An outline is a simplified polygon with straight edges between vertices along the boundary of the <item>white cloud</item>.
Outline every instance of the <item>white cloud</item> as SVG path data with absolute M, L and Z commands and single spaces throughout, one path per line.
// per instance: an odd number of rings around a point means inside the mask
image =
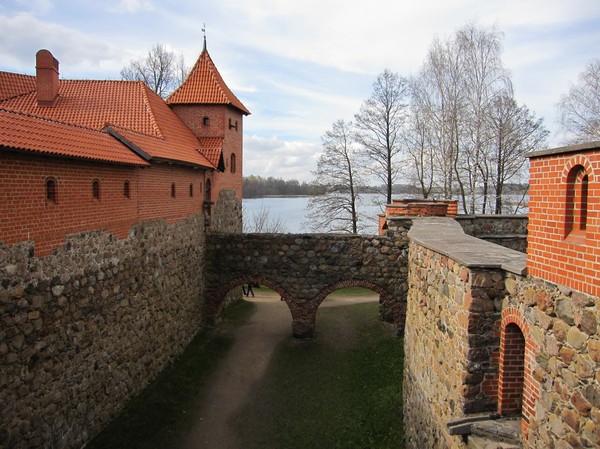
M 151 0 L 121 0 L 113 6 L 109 7 L 109 11 L 113 12 L 133 14 L 142 11 L 150 11 L 154 10 L 154 6 Z
M 316 170 L 316 160 L 321 149 L 317 144 L 282 140 L 275 136 L 268 138 L 252 135 L 244 138 L 244 176 L 252 175 L 250 174 L 266 177 L 272 176 L 276 178 L 291 179 L 297 179 L 301 181 L 312 181 L 311 171 Z
M 98 39 L 81 31 L 57 24 L 41 20 L 28 13 L 20 13 L 12 17 L 0 16 L 0 60 L 2 64 L 1 69 L 17 71 L 23 73 L 35 73 L 35 55 L 37 51 L 43 48 L 50 50 L 60 63 L 61 76 L 70 77 L 69 73 L 92 71 L 97 71 L 100 63 L 111 60 L 117 62 L 123 53 L 103 39 Z

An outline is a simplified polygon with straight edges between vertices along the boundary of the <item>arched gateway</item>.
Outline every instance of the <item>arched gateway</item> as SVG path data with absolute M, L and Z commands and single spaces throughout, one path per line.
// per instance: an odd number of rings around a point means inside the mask
M 369 288 L 380 295 L 380 313 L 383 319 L 393 321 L 398 331 L 402 333 L 405 313 L 407 285 L 407 239 L 384 236 L 369 236 L 318 234 L 208 234 L 206 247 L 207 281 L 204 314 L 208 323 L 215 321 L 220 314 L 227 293 L 233 288 L 249 282 L 255 282 L 266 285 L 279 293 L 291 310 L 293 334 L 298 337 L 310 337 L 314 335 L 316 314 L 318 307 L 327 295 L 337 289 L 344 287 L 357 286 Z

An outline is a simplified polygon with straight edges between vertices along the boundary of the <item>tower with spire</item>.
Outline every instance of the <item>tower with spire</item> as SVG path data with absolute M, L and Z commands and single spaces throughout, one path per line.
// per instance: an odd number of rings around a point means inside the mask
M 218 168 L 207 182 L 205 190 L 205 201 L 215 202 L 221 190 L 228 189 L 234 190 L 240 202 L 242 198 L 243 120 L 250 112 L 227 86 L 208 53 L 205 34 L 203 49 L 198 59 L 185 80 L 179 88 L 172 93 L 166 101 L 175 113 L 196 135 L 200 144 L 199 151 Z

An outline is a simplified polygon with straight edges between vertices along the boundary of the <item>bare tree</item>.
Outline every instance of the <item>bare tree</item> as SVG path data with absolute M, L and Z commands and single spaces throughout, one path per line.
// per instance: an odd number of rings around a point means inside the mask
M 244 232 L 251 233 L 285 233 L 286 229 L 285 225 L 280 218 L 271 219 L 269 209 L 262 205 L 261 207 L 252 214 L 248 221 L 244 221 Z M 246 216 L 245 212 L 243 215 Z
M 401 150 L 402 136 L 402 128 L 405 122 L 407 105 L 406 100 L 408 93 L 408 84 L 406 79 L 386 69 L 383 73 L 378 76 L 373 86 L 373 92 L 370 98 L 363 102 L 358 113 L 355 117 L 357 130 L 356 139 L 364 150 L 367 170 L 382 181 L 386 189 L 386 203 L 391 203 L 393 183 L 399 171 L 398 158 Z
M 566 143 L 581 143 L 587 141 L 600 140 L 600 59 L 595 59 L 587 65 L 586 69 L 579 75 L 578 83 L 571 86 L 568 94 L 562 96 L 558 104 L 558 108 L 560 115 L 560 123 L 567 136 Z
M 143 81 L 151 89 L 163 98 L 165 98 L 177 87 L 182 83 L 189 71 L 185 64 L 182 53 L 178 56 L 175 52 L 169 51 L 166 47 L 161 44 L 155 44 L 148 52 L 145 58 L 130 61 L 129 65 L 123 68 L 120 73 L 123 80 L 128 80 Z
M 308 226 L 314 231 L 343 232 L 357 234 L 359 229 L 359 220 L 357 208 L 359 199 L 358 188 L 360 177 L 357 171 L 356 150 L 353 145 L 352 134 L 352 124 L 339 119 L 333 125 L 331 130 L 326 132 L 322 139 L 324 150 L 317 163 L 317 169 L 313 173 L 316 179 L 316 183 L 326 187 L 326 194 L 310 197 L 308 205 Z
M 493 137 L 493 150 L 486 160 L 489 165 L 494 192 L 495 202 L 495 208 L 494 213 L 499 214 L 503 213 L 503 195 L 505 185 L 514 178 L 518 178 L 526 164 L 526 153 L 537 150 L 545 146 L 546 139 L 549 133 L 543 125 L 543 120 L 534 116 L 526 106 L 518 106 L 515 100 L 510 95 L 503 95 L 495 98 L 487 118 Z

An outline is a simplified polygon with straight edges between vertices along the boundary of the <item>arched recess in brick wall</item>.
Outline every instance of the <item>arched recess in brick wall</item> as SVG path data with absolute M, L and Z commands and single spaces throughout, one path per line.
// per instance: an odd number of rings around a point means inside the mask
M 565 210 L 564 229 L 564 234 L 565 238 L 571 235 L 585 235 L 587 226 L 588 204 L 588 187 L 592 177 L 592 168 L 588 159 L 582 155 L 577 155 L 569 160 L 565 165 L 562 178 L 562 184 L 564 187 L 564 206 Z
M 526 430 L 530 419 L 534 414 L 534 404 L 539 398 L 540 388 L 538 383 L 533 378 L 533 369 L 537 347 L 531 338 L 529 325 L 520 311 L 512 306 L 502 311 L 498 394 L 498 412 L 504 416 L 522 416 L 522 429 Z

